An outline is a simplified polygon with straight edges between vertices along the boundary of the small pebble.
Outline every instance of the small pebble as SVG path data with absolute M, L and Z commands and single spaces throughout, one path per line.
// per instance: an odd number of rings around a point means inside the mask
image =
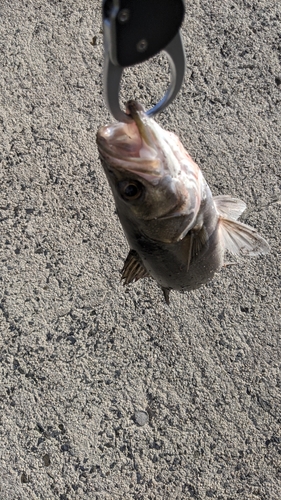
M 50 458 L 49 454 L 45 454 L 42 458 L 43 458 L 44 465 L 47 467 L 50 465 Z
M 136 410 L 134 414 L 134 419 L 135 423 L 139 425 L 139 426 L 143 426 L 148 423 L 149 420 L 149 416 L 147 412 L 143 410 Z
M 27 474 L 24 472 L 22 472 L 21 477 L 21 483 L 28 483 L 29 481 Z
M 61 451 L 64 452 L 68 451 L 70 450 L 70 446 L 69 443 L 66 443 L 61 446 Z

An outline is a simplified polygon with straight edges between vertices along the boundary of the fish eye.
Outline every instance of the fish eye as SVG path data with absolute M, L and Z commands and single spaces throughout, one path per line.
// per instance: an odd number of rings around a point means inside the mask
M 123 198 L 124 199 L 129 201 L 133 200 L 137 200 L 141 195 L 143 191 L 143 186 L 140 182 L 133 180 L 129 180 L 127 181 L 123 181 L 119 183 L 119 187 L 120 193 Z

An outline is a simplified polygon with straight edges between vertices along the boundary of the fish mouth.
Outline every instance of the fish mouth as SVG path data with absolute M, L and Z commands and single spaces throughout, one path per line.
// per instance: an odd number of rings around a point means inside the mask
M 97 133 L 97 143 L 100 154 L 105 163 L 114 168 L 125 171 L 129 171 L 137 174 L 152 182 L 154 182 L 162 176 L 163 172 L 161 158 L 162 154 L 158 134 L 153 130 L 154 121 L 146 115 L 143 106 L 136 101 L 131 100 L 126 103 L 126 113 L 131 116 L 132 121 L 128 123 L 122 123 L 120 122 L 101 127 Z

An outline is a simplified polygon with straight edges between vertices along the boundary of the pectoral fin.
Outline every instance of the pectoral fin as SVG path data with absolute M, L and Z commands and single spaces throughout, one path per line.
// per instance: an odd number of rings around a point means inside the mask
M 191 263 L 194 258 L 199 254 L 202 249 L 206 244 L 208 240 L 208 235 L 204 226 L 203 226 L 199 229 L 195 229 L 189 232 L 187 236 L 186 235 L 187 255 L 187 271 L 188 271 Z
M 131 249 L 125 261 L 124 266 L 122 270 L 122 274 L 121 279 L 124 280 L 124 285 L 134 282 L 142 278 L 148 277 L 149 275 L 143 265 L 136 251 L 132 250 Z
M 261 254 L 267 254 L 270 250 L 268 243 L 258 234 L 254 228 L 240 222 L 222 217 L 221 216 L 219 221 L 220 227 L 220 234 L 226 250 L 236 255 L 244 255 L 253 256 Z
M 242 213 L 243 213 L 246 208 L 246 204 L 241 200 L 233 198 L 228 195 L 221 195 L 213 198 L 218 212 L 220 216 L 233 220 L 237 220 Z

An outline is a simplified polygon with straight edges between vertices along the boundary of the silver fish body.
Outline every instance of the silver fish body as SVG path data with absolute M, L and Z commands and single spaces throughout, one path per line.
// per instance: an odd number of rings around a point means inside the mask
M 236 221 L 246 207 L 243 201 L 226 196 L 213 197 L 200 169 L 185 150 L 176 135 L 162 129 L 153 119 L 148 117 L 141 106 L 133 100 L 127 103 L 127 111 L 134 118 L 130 124 L 118 123 L 102 127 L 97 134 L 97 142 L 101 160 L 114 196 L 117 212 L 130 247 L 130 251 L 123 268 L 122 277 L 126 284 L 148 276 L 156 280 L 163 290 L 168 303 L 170 290 L 186 291 L 195 289 L 208 282 L 223 265 L 226 249 L 234 254 L 249 255 L 265 254 L 270 250 L 268 244 L 253 228 Z

